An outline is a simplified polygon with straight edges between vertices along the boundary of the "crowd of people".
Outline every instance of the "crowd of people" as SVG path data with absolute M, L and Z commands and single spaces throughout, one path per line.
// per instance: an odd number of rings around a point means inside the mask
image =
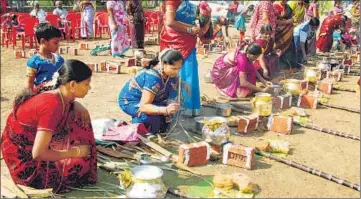
M 335 7 L 321 23 L 317 1 L 300 0 L 288 2 L 284 0 L 275 2 L 271 0 L 260 1 L 256 6 L 249 6 L 239 13 L 237 0 L 231 3 L 228 16 L 212 21 L 212 10 L 206 1 L 202 1 L 198 7 L 187 0 L 165 1 L 162 7 L 163 24 L 160 31 L 160 54 L 148 62 L 147 66 L 128 81 L 121 90 L 118 98 L 120 109 L 132 117 L 132 123 L 144 123 L 152 135 L 168 128 L 174 114 L 181 110 L 184 115 L 192 117 L 200 115 L 201 111 L 199 78 L 196 48 L 198 39 L 203 43 L 209 43 L 213 40 L 223 40 L 228 34 L 224 35 L 221 28 L 233 22 L 240 35 L 242 45 L 218 58 L 214 64 L 211 74 L 214 84 L 220 94 L 230 97 L 247 97 L 256 92 L 269 92 L 272 79 L 277 78 L 282 68 L 282 62 L 298 70 L 316 52 L 316 48 L 322 52 L 330 52 L 335 43 L 337 49 L 340 50 L 358 42 L 357 37 L 351 33 L 352 27 L 359 25 L 356 19 L 360 15 L 359 1 L 354 0 L 351 10 L 351 18 L 345 15 L 341 1 L 335 1 Z M 35 33 L 40 47 L 38 53 L 29 59 L 27 65 L 27 77 L 24 91 L 16 97 L 13 111 L 8 117 L 2 140 L 2 153 L 12 177 L 16 183 L 38 188 L 55 188 L 63 191 L 70 187 L 74 187 L 96 182 L 96 149 L 88 111 L 76 99 L 85 97 L 90 89 L 92 72 L 84 62 L 76 60 L 65 60 L 57 53 L 63 32 L 46 22 L 46 14 L 36 3 L 30 15 L 39 18 L 40 24 Z M 128 48 L 144 49 L 144 15 L 140 0 L 129 1 L 115 0 L 106 2 L 109 18 L 109 25 L 111 33 L 111 51 L 113 56 L 121 56 Z M 95 8 L 91 2 L 83 0 L 77 4 L 84 23 L 93 24 Z M 63 8 L 61 2 L 57 2 L 53 13 L 62 18 L 66 18 L 67 10 Z M 132 22 L 131 36 L 135 42 L 128 43 L 125 24 L 127 16 Z M 250 21 L 251 37 L 246 41 L 246 16 L 248 12 L 254 12 Z M 16 18 L 11 17 L 9 25 L 17 25 Z M 264 84 L 263 88 L 255 86 L 257 79 Z M 93 34 L 92 26 L 88 26 L 88 33 Z M 321 27 L 318 36 L 315 32 Z M 351 44 L 347 43 L 347 34 Z M 199 27 L 195 20 L 199 20 Z

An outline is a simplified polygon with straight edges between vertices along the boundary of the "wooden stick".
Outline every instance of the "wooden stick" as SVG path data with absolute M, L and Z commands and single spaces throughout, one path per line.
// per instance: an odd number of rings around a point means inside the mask
M 360 137 L 355 135 L 348 134 L 337 131 L 332 130 L 330 129 L 319 127 L 313 124 L 308 123 L 304 125 L 296 122 L 294 122 L 294 123 L 303 127 L 306 128 L 314 130 L 325 133 L 329 134 L 346 138 L 350 139 L 359 140 L 360 140 Z
M 360 110 L 346 107 L 341 106 L 337 105 L 328 104 L 319 102 L 319 104 L 326 107 L 338 109 L 347 111 L 356 113 L 360 113 Z
M 264 152 L 257 150 L 255 153 L 259 155 L 263 156 L 276 161 L 279 162 L 283 163 L 287 165 L 309 173 L 320 177 L 337 183 L 343 185 L 347 187 L 355 190 L 360 191 L 360 185 L 356 184 L 354 184 L 348 181 L 326 173 L 309 167 L 287 159 L 281 158 L 274 156 L 269 153 Z
M 158 152 L 168 157 L 171 157 L 173 154 L 167 150 L 155 143 L 147 139 L 141 135 L 138 134 L 139 139 L 140 138 L 143 143 L 152 148 Z

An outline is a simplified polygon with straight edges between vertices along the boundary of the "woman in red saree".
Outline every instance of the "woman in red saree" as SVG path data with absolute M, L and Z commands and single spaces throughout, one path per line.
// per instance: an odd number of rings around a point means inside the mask
M 200 30 L 195 23 L 197 12 L 197 6 L 186 0 L 173 0 L 171 1 L 165 1 L 164 20 L 164 24 L 161 31 L 160 42 L 160 49 L 163 50 L 167 48 L 172 48 L 180 51 L 184 59 L 182 67 L 181 66 L 180 77 L 183 85 L 189 85 L 182 88 L 181 95 L 185 97 L 182 100 L 182 107 L 184 110 L 184 115 L 191 116 L 195 116 L 200 115 L 200 92 L 198 70 L 198 64 L 196 54 L 196 48 L 197 35 L 199 34 Z
M 272 32 L 272 28 L 271 25 L 267 24 L 262 27 L 260 31 L 260 37 L 254 42 L 260 45 L 262 49 L 262 53 L 258 59 L 254 62 L 254 66 L 257 72 L 259 72 L 264 78 L 269 79 L 273 79 L 277 77 L 278 77 L 280 71 L 279 62 L 279 57 L 281 52 L 279 49 L 275 50 L 274 48 L 274 44 L 275 44 L 274 40 L 271 36 Z
M 90 121 L 82 120 L 78 120 L 75 116 L 75 107 L 80 104 L 73 101 L 77 98 L 84 98 L 90 88 L 90 82 L 92 73 L 88 66 L 82 62 L 75 60 L 67 60 L 65 64 L 59 71 L 53 85 L 39 89 L 38 93 L 30 92 L 26 90 L 16 97 L 13 112 L 9 115 L 3 135 L 1 148 L 4 160 L 15 183 L 39 189 L 49 188 L 53 188 L 54 193 L 67 191 L 73 187 L 77 187 L 95 183 L 97 179 L 96 150 L 94 137 Z
M 331 48 L 332 48 L 333 38 L 333 34 L 334 30 L 339 28 L 340 26 L 344 27 L 348 19 L 347 16 L 340 15 L 336 15 L 334 16 L 329 16 L 325 18 L 321 25 L 321 26 L 318 39 L 316 43 L 316 46 L 319 51 L 324 52 L 330 52 Z
M 260 1 L 256 7 L 250 22 L 251 34 L 251 38 L 255 41 L 257 36 L 259 35 L 260 30 L 262 26 L 266 24 L 270 24 L 272 27 L 273 32 L 272 33 L 272 37 L 275 38 L 276 22 L 276 18 L 274 9 L 273 4 L 274 0 L 263 0 L 265 1 Z

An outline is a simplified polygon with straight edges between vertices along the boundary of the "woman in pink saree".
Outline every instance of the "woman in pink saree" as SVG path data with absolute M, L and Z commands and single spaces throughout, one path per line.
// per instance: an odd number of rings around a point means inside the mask
M 269 83 L 257 73 L 254 67 L 252 62 L 256 60 L 262 53 L 262 48 L 257 44 L 252 44 L 246 48 L 246 52 L 241 52 L 239 48 L 232 52 L 230 52 L 218 58 L 211 71 L 211 76 L 216 87 L 220 94 L 226 96 L 234 98 L 241 97 L 246 97 L 250 95 L 254 92 L 265 92 L 269 91 L 269 87 L 261 88 L 256 86 L 256 82 L 257 78 L 266 85 Z

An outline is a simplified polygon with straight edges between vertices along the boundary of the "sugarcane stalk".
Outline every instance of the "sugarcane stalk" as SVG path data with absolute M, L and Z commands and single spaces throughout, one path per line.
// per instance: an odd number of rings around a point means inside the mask
M 355 190 L 360 191 L 360 185 L 352 183 L 348 181 L 335 176 L 321 171 L 315 169 L 298 163 L 293 161 L 282 158 L 277 157 L 272 155 L 269 153 L 264 152 L 257 150 L 255 153 L 258 155 L 263 156 L 276 161 L 279 162 L 283 163 L 287 165 L 309 173 L 320 177 L 337 183 L 347 187 Z
M 336 87 L 332 88 L 335 90 L 349 92 L 355 92 L 357 91 L 353 89 L 343 88 L 334 88 Z
M 304 124 L 299 123 L 295 122 L 294 123 L 303 127 L 306 128 L 314 130 L 325 133 L 329 134 L 346 138 L 356 140 L 360 140 L 360 137 L 358 136 L 345 133 L 333 130 L 327 128 L 323 128 L 310 123 Z
M 345 107 L 337 105 L 328 104 L 319 102 L 319 104 L 326 107 L 338 109 L 347 111 L 356 113 L 360 113 L 360 110 L 352 108 Z

